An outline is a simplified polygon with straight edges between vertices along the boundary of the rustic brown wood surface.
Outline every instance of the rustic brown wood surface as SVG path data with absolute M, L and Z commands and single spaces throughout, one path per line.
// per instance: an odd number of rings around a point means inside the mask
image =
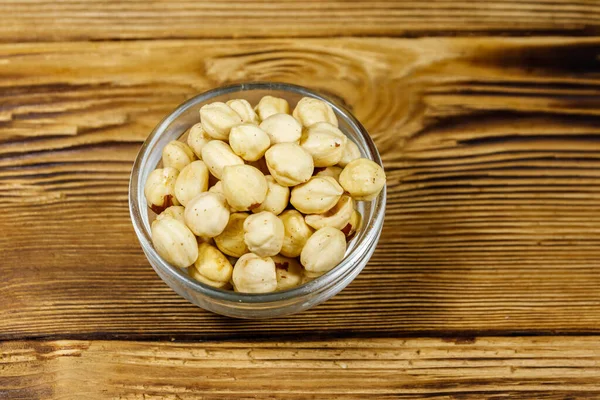
M 158 0 L 65 0 L 48 2 L 39 0 L 2 0 L 0 10 L 4 15 L 0 29 L 0 41 L 29 41 L 178 38 L 301 37 L 324 37 L 357 35 L 380 36 L 406 36 L 484 34 L 517 35 L 533 33 L 540 34 L 583 35 L 598 34 L 600 30 L 600 4 L 595 0 L 503 0 L 491 2 L 463 0 L 442 0 L 358 1 L 337 0 L 229 1 L 225 2 L 181 0 L 174 1 Z
M 5 301 L 0 304 L 0 337 L 7 339 L 93 335 L 97 337 L 170 337 L 202 338 L 310 334 L 385 334 L 460 331 L 600 332 L 600 302 L 600 224 L 600 74 L 600 41 L 593 39 L 370 39 L 183 41 L 16 44 L 0 46 L 0 74 L 4 75 L 1 177 L 2 196 L 0 229 L 8 233 L 1 238 Z M 236 80 L 279 79 L 316 87 L 343 99 L 367 126 L 384 157 L 388 175 L 389 203 L 382 240 L 370 264 L 355 282 L 333 300 L 309 312 L 268 322 L 233 321 L 200 311 L 167 288 L 149 266 L 138 245 L 129 220 L 126 198 L 130 166 L 142 140 L 167 111 L 199 91 Z
M 105 399 L 109 398 L 130 399 L 197 399 L 201 392 L 203 399 L 225 398 L 234 399 L 304 399 L 308 398 L 351 399 L 476 399 L 592 399 L 600 397 L 599 371 L 600 365 L 600 339 L 581 337 L 491 338 L 466 341 L 427 339 L 398 339 L 338 340 L 323 342 L 247 342 L 186 344 L 163 342 L 77 341 L 49 341 L 15 342 L 0 346 L 1 367 L 7 379 L 3 385 L 0 380 L 0 395 L 12 399 L 47 399 L 66 398 Z
M 300 2 L 74 1 L 0 1 L 0 252 L 0 399 L 59 398 L 336 398 L 345 394 L 353 398 L 534 398 L 553 399 L 600 398 L 600 117 L 600 35 L 600 5 L 597 1 L 393 2 Z M 348 105 L 371 133 L 382 154 L 388 176 L 388 204 L 384 230 L 377 251 L 361 275 L 338 296 L 306 313 L 270 321 L 235 321 L 202 311 L 176 295 L 153 272 L 136 241 L 127 210 L 127 187 L 131 165 L 143 140 L 163 116 L 192 95 L 224 84 L 253 80 L 292 82 L 323 91 Z

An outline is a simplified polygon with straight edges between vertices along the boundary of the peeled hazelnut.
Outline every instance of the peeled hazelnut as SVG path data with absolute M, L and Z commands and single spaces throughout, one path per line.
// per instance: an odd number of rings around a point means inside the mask
M 340 263 L 344 257 L 346 250 L 346 237 L 340 230 L 330 227 L 325 227 L 316 231 L 307 241 L 301 253 L 301 263 L 309 273 L 324 273 L 330 270 Z
M 301 285 L 304 275 L 304 271 L 300 263 L 296 259 L 283 257 L 284 256 L 276 255 L 271 257 L 275 264 L 277 279 L 277 290 L 286 290 Z
M 225 229 L 222 233 L 214 238 L 217 247 L 226 255 L 238 258 L 242 255 L 249 252 L 248 248 L 244 240 L 244 233 L 243 226 L 244 222 L 249 215 L 245 213 L 232 213 Z
M 173 218 L 185 224 L 184 217 L 184 207 L 182 206 L 171 206 L 167 208 L 161 213 L 156 217 L 156 220 L 160 220 L 164 218 Z
M 221 288 L 227 286 L 232 276 L 233 268 L 227 257 L 212 245 L 205 243 L 201 243 L 198 247 L 198 257 L 193 265 L 188 271 L 189 275 L 196 280 L 214 287 Z
M 344 150 L 341 158 L 337 165 L 344 167 L 352 161 L 361 157 L 360 151 L 357 145 L 353 141 L 348 139 L 345 146 L 344 145 Z
M 263 157 L 265 153 L 270 146 L 270 140 L 268 134 L 256 125 L 249 123 L 245 123 L 234 127 L 231 130 L 229 139 L 232 150 L 246 161 L 256 161 Z
M 305 270 L 304 271 L 303 278 L 301 283 L 302 285 L 312 281 L 321 275 L 323 274 L 321 273 L 312 273 Z
M 302 127 L 298 121 L 295 118 L 288 114 L 278 113 L 279 114 L 274 114 L 263 120 L 260 124 L 260 128 L 268 134 L 271 144 L 292 142 L 296 142 L 300 139 L 302 132 Z
M 222 177 L 223 189 L 228 204 L 238 211 L 248 211 L 258 207 L 266 198 L 268 187 L 265 177 L 258 169 L 249 165 L 234 165 L 225 167 Z
M 307 271 L 305 268 L 304 273 L 304 275 L 303 284 L 309 281 L 311 281 L 317 278 L 325 273 L 327 271 L 323 272 L 315 272 Z
M 352 213 L 351 217 L 348 223 L 340 230 L 345 234 L 347 241 L 352 239 L 357 231 L 359 230 L 362 224 L 362 217 L 360 213 L 355 209 Z
M 197 123 L 190 128 L 187 139 L 188 146 L 192 149 L 194 153 L 198 158 L 202 157 L 201 153 L 203 148 L 209 141 L 214 140 L 203 130 L 201 123 Z
M 303 247 L 308 239 L 315 231 L 310 226 L 306 224 L 304 216 L 299 212 L 295 210 L 286 210 L 279 216 L 284 225 L 284 238 L 282 247 L 280 252 L 283 256 L 290 257 L 298 257 L 301 253 Z
M 226 199 L 223 187 L 222 181 L 217 181 L 208 191 L 208 192 L 218 194 L 222 196 Z M 226 202 L 226 205 L 230 212 L 233 213 L 237 211 Z
M 289 201 L 290 191 L 288 187 L 279 185 L 271 175 L 265 177 L 268 187 L 267 194 L 265 200 L 256 208 L 252 210 L 255 213 L 264 211 L 268 211 L 276 215 L 280 215 L 287 206 Z
M 149 174 L 144 188 L 144 192 L 148 205 L 156 214 L 160 214 L 165 209 L 173 205 L 180 205 L 175 195 L 175 185 L 179 172 L 176 168 L 168 167 L 164 168 L 156 169 Z
M 213 186 L 208 189 L 208 192 L 213 193 L 219 194 L 225 197 L 224 190 L 223 191 L 222 181 L 217 181 Z
M 265 153 L 265 157 L 269 171 L 278 183 L 284 186 L 294 186 L 308 181 L 312 175 L 314 168 L 312 156 L 296 143 L 281 143 L 273 146 Z
M 210 238 L 217 236 L 223 232 L 228 222 L 230 214 L 224 197 L 218 194 L 207 192 L 203 192 L 189 201 L 185 209 L 184 216 L 186 224 L 195 235 Z
M 243 123 L 242 117 L 227 104 L 220 102 L 215 102 L 202 106 L 200 109 L 201 124 L 205 132 L 213 138 L 228 141 L 230 131 L 233 126 Z
M 170 141 L 164 148 L 162 154 L 163 167 L 172 167 L 180 171 L 186 166 L 196 159 L 196 157 L 194 153 L 190 147 L 184 143 L 179 141 Z
M 233 270 L 232 280 L 236 291 L 244 293 L 266 293 L 275 291 L 277 288 L 277 277 L 275 264 L 270 257 L 262 258 L 252 253 L 247 253 L 240 257 L 236 263 Z
M 327 122 L 337 127 L 338 125 L 338 121 L 334 112 L 330 105 L 320 100 L 313 98 L 303 97 L 297 104 L 293 112 L 293 115 L 303 126 L 308 127 L 318 122 Z
M 341 230 L 347 225 L 351 218 L 354 208 L 354 202 L 350 196 L 346 195 L 342 195 L 340 199 L 335 206 L 326 212 L 321 214 L 317 214 L 307 215 L 305 218 L 306 223 L 314 229 L 319 229 L 328 226 Z
M 264 257 L 275 255 L 279 253 L 282 247 L 284 238 L 284 223 L 276 216 L 268 211 L 264 211 L 259 213 L 248 216 L 244 222 L 243 228 L 245 233 L 244 238 L 246 244 L 249 250 L 259 256 Z
M 182 205 L 186 206 L 189 201 L 200 193 L 205 192 L 208 188 L 208 178 L 209 176 L 208 169 L 203 161 L 197 160 L 184 167 L 179 174 L 176 180 L 175 187 L 175 194 L 177 199 Z
M 194 263 L 198 255 L 198 246 L 195 237 L 188 227 L 177 219 L 170 217 L 166 217 L 157 219 L 153 222 L 151 227 L 152 239 L 153 244 L 158 254 L 171 264 L 180 268 L 186 268 Z
M 317 122 L 306 129 L 299 144 L 313 157 L 315 167 L 323 167 L 332 166 L 338 163 L 342 156 L 347 140 L 346 136 L 336 127 L 326 122 Z
M 317 176 L 328 176 L 332 177 L 338 181 L 339 181 L 339 175 L 341 174 L 342 168 L 338 166 L 332 166 L 328 167 L 322 168 L 314 175 Z
M 241 118 L 243 122 L 254 123 L 258 123 L 258 117 L 251 105 L 247 100 L 243 99 L 233 99 L 235 100 L 230 100 L 225 103 L 234 110 Z
M 226 166 L 233 165 L 240 165 L 244 164 L 244 161 L 232 151 L 231 147 L 225 142 L 217 140 L 212 140 L 203 147 L 202 152 L 202 159 L 211 173 L 213 175 L 218 179 L 222 179 L 223 170 Z
M 261 120 L 264 120 L 274 114 L 281 113 L 289 114 L 289 105 L 285 99 L 278 98 L 271 96 L 264 96 L 259 102 L 255 108 Z
M 355 200 L 370 201 L 377 197 L 385 185 L 386 181 L 386 177 L 382 168 L 374 162 L 365 158 L 360 158 L 350 162 L 343 170 L 340 176 L 339 181 L 344 190 L 348 192 Z
M 334 178 L 326 176 L 325 177 L 315 176 L 305 183 L 297 186 L 292 189 L 291 194 L 290 203 L 299 211 L 305 214 L 320 214 L 327 211 L 336 205 L 344 191 L 340 185 Z

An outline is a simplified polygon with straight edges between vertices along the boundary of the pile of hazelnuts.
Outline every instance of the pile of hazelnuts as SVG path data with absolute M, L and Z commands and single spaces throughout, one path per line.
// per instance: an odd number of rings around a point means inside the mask
M 161 257 L 172 265 L 187 270 L 190 277 L 210 286 L 246 293 L 265 293 L 293 288 L 326 273 L 344 260 L 347 242 L 360 228 L 362 218 L 356 207 L 356 201 L 371 201 L 379 195 L 386 182 L 384 171 L 378 164 L 361 156 L 358 146 L 339 129 L 335 113 L 328 104 L 318 99 L 305 97 L 300 100 L 291 114 L 288 102 L 283 99 L 265 95 L 254 108 L 244 98 L 204 105 L 200 110 L 200 122 L 191 127 L 181 140 L 169 142 L 163 149 L 162 166 L 149 174 L 144 190 L 148 205 L 156 215 L 151 228 L 153 245 Z

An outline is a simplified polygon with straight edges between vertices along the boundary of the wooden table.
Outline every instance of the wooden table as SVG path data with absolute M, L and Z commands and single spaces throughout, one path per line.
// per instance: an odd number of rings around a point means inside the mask
M 589 399 L 600 398 L 600 6 L 598 0 L 459 1 L 245 2 L 61 0 L 0 1 L 0 328 L 0 399 L 368 398 L 373 399 Z M 337 297 L 307 313 L 269 321 L 235 321 L 202 311 L 176 295 L 156 275 L 141 252 L 128 216 L 127 189 L 131 164 L 143 140 L 162 117 L 181 102 L 209 88 L 250 79 L 291 82 L 321 90 L 342 99 L 368 128 L 382 153 L 388 173 L 388 206 L 384 231 L 376 253 L 363 273 Z

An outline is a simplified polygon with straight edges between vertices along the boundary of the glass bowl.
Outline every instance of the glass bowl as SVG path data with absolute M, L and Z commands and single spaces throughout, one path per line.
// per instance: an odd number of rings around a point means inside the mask
M 299 86 L 282 83 L 257 82 L 221 87 L 196 96 L 179 106 L 156 127 L 143 144 L 133 166 L 129 189 L 129 209 L 134 229 L 146 257 L 158 275 L 177 293 L 199 307 L 223 315 L 239 318 L 254 319 L 278 317 L 303 311 L 327 300 L 345 288 L 363 269 L 375 250 L 383 225 L 386 200 L 386 187 L 373 202 L 358 202 L 358 208 L 363 218 L 362 226 L 349 243 L 345 257 L 340 264 L 326 274 L 293 289 L 265 294 L 248 294 L 218 289 L 196 281 L 189 276 L 186 271 L 170 265 L 159 255 L 152 244 L 150 225 L 154 215 L 147 206 L 144 194 L 144 185 L 150 172 L 160 163 L 163 147 L 170 141 L 178 139 L 193 125 L 199 122 L 199 110 L 201 106 L 216 101 L 225 102 L 231 99 L 242 98 L 255 105 L 265 94 L 287 99 L 292 109 L 302 97 L 313 97 L 326 102 L 334 109 L 341 131 L 357 144 L 363 156 L 372 160 L 383 167 L 380 156 L 374 143 L 365 129 L 348 110 L 326 96 Z

